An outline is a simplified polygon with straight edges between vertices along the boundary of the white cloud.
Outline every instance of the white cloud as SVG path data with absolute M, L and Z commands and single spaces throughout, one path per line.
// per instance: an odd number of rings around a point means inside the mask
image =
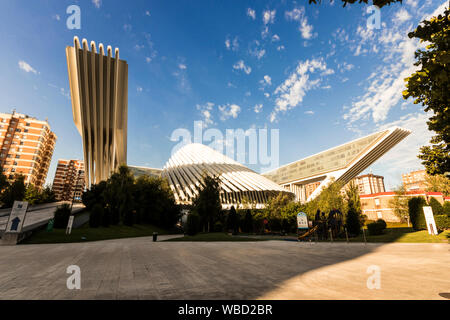
M 128 24 L 124 24 L 123 27 L 124 31 L 128 32 L 132 30 L 132 25 Z
M 412 18 L 411 17 L 411 16 L 406 9 L 403 8 L 396 12 L 395 18 L 400 22 L 404 22 Z
M 38 72 L 26 62 L 22 60 L 18 62 L 19 68 L 24 71 L 28 73 L 31 72 L 35 74 L 38 74 Z
M 251 19 L 255 20 L 256 18 L 256 14 L 255 10 L 254 10 L 250 8 L 247 9 L 247 14 Z
M 237 51 L 239 47 L 239 43 L 237 35 L 232 41 L 228 36 L 227 39 L 225 41 L 225 45 L 228 50 L 230 50 Z
M 207 127 L 210 125 L 214 124 L 213 118 L 211 113 L 213 109 L 214 105 L 214 103 L 210 102 L 205 103 L 207 104 L 201 105 L 197 104 L 196 107 L 198 111 L 199 109 L 201 116 L 202 116 L 205 127 Z
M 389 111 L 398 105 L 402 100 L 402 92 L 405 88 L 405 84 L 404 79 L 410 76 L 417 68 L 414 64 L 415 60 L 414 54 L 417 49 L 425 47 L 415 39 L 410 39 L 407 35 L 411 27 L 409 23 L 400 24 L 396 24 L 391 28 L 383 28 L 379 35 L 372 34 L 373 31 L 358 27 L 357 33 L 360 37 L 360 42 L 367 45 L 378 44 L 380 50 L 383 55 L 383 64 L 377 67 L 366 80 L 367 85 L 364 89 L 364 93 L 353 101 L 351 107 L 345 109 L 344 119 L 348 121 L 349 125 L 361 120 L 368 120 L 371 118 L 375 123 L 379 123 L 387 118 Z M 435 10 L 432 15 L 434 16 L 445 10 L 446 2 Z M 425 15 L 425 18 L 431 15 Z
M 263 107 L 263 105 L 261 104 L 256 104 L 254 107 L 254 112 L 256 113 L 260 113 L 262 111 Z
M 280 39 L 280 37 L 276 34 L 275 33 L 272 37 L 272 42 L 278 42 Z
M 151 16 L 150 11 L 146 10 L 148 11 L 145 11 L 145 15 L 147 16 Z
M 307 39 L 307 40 L 312 38 L 316 36 L 318 34 L 313 34 L 313 26 L 309 24 L 308 25 L 308 20 L 306 16 L 304 7 L 298 7 L 300 8 L 295 8 L 291 11 L 287 11 L 285 12 L 285 16 L 286 20 L 299 22 L 299 30 L 301 34 L 302 38 Z
M 229 104 L 225 105 L 219 106 L 219 110 L 221 113 L 220 119 L 223 121 L 224 121 L 231 117 L 235 119 L 236 119 L 241 110 L 240 106 L 239 106 L 235 104 Z
M 267 98 L 271 97 L 270 96 L 270 94 L 266 92 L 265 94 L 264 92 L 264 96 Z
M 139 86 L 137 88 L 137 92 L 139 92 L 139 93 L 143 91 L 143 88 Z
M 239 60 L 238 62 L 233 65 L 233 69 L 238 70 L 243 70 L 246 74 L 250 74 L 252 70 L 251 67 L 245 65 L 245 64 L 243 60 Z
M 60 21 L 60 15 L 56 14 L 52 17 L 56 20 L 59 21 Z
M 152 58 L 150 57 L 146 57 L 145 60 L 148 64 L 149 63 L 152 61 Z
M 338 64 L 338 68 L 341 73 L 344 73 L 346 71 L 350 71 L 356 67 L 352 64 L 346 63 L 348 62 L 343 62 L 342 64 Z
M 321 83 L 321 78 L 311 79 L 310 76 L 319 71 L 321 72 L 322 76 L 335 72 L 331 69 L 328 69 L 326 63 L 321 59 L 313 59 L 299 63 L 295 71 L 279 86 L 274 90 L 274 95 L 277 96 L 275 104 L 276 105 L 270 116 L 270 121 L 273 122 L 277 120 L 278 113 L 282 112 L 285 113 L 286 111 L 296 107 L 302 102 L 304 97 L 308 91 L 317 87 Z
M 314 115 L 314 111 L 310 110 L 303 112 L 308 115 Z
M 180 63 L 178 66 L 179 69 L 183 70 L 187 69 L 187 66 L 184 64 Z
M 100 8 L 100 7 L 102 3 L 102 1 L 100 0 L 92 0 L 92 2 L 96 8 Z
M 272 80 L 270 76 L 269 75 L 265 75 L 263 78 L 263 80 L 260 80 L 260 84 L 264 86 L 268 85 L 268 86 L 272 85 Z
M 418 3 L 418 0 L 406 0 L 406 2 L 405 0 L 406 4 L 414 8 L 416 8 Z
M 267 10 L 263 12 L 263 23 L 266 25 L 270 23 L 271 24 L 273 24 L 275 19 L 276 11 L 276 10 Z
M 285 49 L 284 45 L 279 46 L 277 47 L 277 51 L 283 51 Z

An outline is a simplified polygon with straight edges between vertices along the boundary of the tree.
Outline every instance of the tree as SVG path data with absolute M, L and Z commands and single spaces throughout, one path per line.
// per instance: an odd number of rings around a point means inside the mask
M 227 224 L 227 230 L 232 230 L 232 233 L 237 235 L 239 226 L 238 216 L 235 208 L 232 206 L 228 215 Z
M 54 228 L 59 229 L 65 229 L 67 226 L 71 213 L 71 209 L 69 204 L 65 203 L 64 203 L 55 210 L 54 217 Z
M 409 77 L 405 79 L 407 88 L 403 93 L 404 100 L 413 97 L 415 105 L 421 103 L 425 112 L 431 112 L 432 115 L 427 123 L 430 131 L 434 131 L 436 134 L 430 141 L 431 145 L 422 147 L 418 157 L 423 160 L 422 164 L 426 167 L 427 173 L 431 175 L 450 173 L 450 56 L 449 52 L 450 34 L 450 22 L 449 9 L 447 8 L 443 15 L 439 15 L 428 20 L 423 21 L 414 31 L 407 35 L 411 38 L 418 38 L 422 42 L 427 42 L 426 50 L 417 50 L 415 56 L 417 60 L 414 65 L 420 68 Z
M 250 209 L 247 209 L 246 212 L 243 223 L 242 227 L 242 231 L 246 233 L 250 233 L 253 232 L 253 217 Z
M 314 218 L 317 211 L 319 209 L 323 212 L 327 213 L 334 209 L 338 210 L 342 212 L 346 212 L 346 206 L 342 195 L 341 190 L 343 186 L 342 182 L 337 182 L 332 178 L 328 184 L 316 198 L 308 203 L 306 207 L 307 213 L 310 218 Z
M 9 183 L 7 178 L 3 172 L 3 168 L 4 167 L 0 166 L 0 195 L 9 185 Z
M 350 202 L 357 212 L 361 213 L 361 205 L 358 185 L 352 180 L 347 186 L 345 190 L 345 199 L 347 202 L 347 206 L 349 209 L 350 205 L 349 207 Z
M 360 212 L 351 198 L 348 202 L 348 211 L 346 217 L 346 227 L 349 234 L 353 236 L 357 236 L 360 234 L 361 230 L 361 226 Z
M 28 205 L 33 205 L 37 204 L 42 203 L 42 195 L 39 189 L 33 185 L 29 184 L 26 188 L 24 200 L 28 202 L 30 204 Z
M 402 0 L 374 0 L 369 2 L 369 0 L 345 0 L 341 0 L 343 4 L 343 8 L 344 7 L 348 4 L 353 4 L 357 2 L 357 1 L 360 3 L 362 2 L 366 4 L 372 3 L 380 8 L 381 8 L 386 5 L 390 5 L 392 3 L 402 2 Z M 312 3 L 316 4 L 317 2 L 321 4 L 321 0 L 309 0 L 310 5 Z M 333 2 L 333 0 L 330 1 Z
M 13 206 L 14 201 L 21 201 L 25 198 L 26 188 L 24 181 L 25 181 L 25 177 L 22 175 L 17 175 L 14 180 L 4 191 L 1 196 L 4 207 L 8 208 Z
M 428 204 L 432 209 L 433 215 L 440 215 L 444 214 L 443 206 L 442 206 L 436 198 L 432 197 L 431 197 Z
M 404 222 L 408 221 L 409 215 L 408 202 L 408 198 L 406 194 L 406 190 L 404 186 L 402 185 L 395 190 L 394 189 L 395 194 L 393 198 L 389 201 L 389 205 L 392 209 L 395 215 L 403 222 Z
M 426 175 L 425 179 L 428 186 L 426 190 L 426 191 L 433 192 L 441 192 L 446 196 L 450 196 L 450 179 L 443 175 Z
M 194 198 L 192 207 L 192 211 L 197 213 L 201 217 L 203 228 L 209 232 L 214 225 L 214 221 L 216 220 L 219 215 L 222 208 L 220 198 L 220 181 L 218 177 L 205 175 L 202 182 L 202 187 L 200 187 L 198 191 L 198 195 Z
M 423 206 L 424 206 L 428 205 L 423 197 L 412 197 L 408 202 L 409 213 L 411 222 L 415 230 L 422 230 L 427 229 L 423 211 Z

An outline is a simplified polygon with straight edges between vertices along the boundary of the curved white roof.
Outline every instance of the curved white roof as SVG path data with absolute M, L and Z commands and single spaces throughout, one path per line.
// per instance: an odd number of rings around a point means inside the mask
M 281 186 L 228 157 L 205 145 L 195 143 L 186 145 L 176 152 L 168 161 L 164 167 L 162 174 L 163 177 L 167 178 L 176 198 L 179 203 L 190 203 L 197 194 L 203 180 L 203 175 L 215 176 L 219 177 L 221 184 L 221 200 L 223 204 L 236 204 L 244 202 L 245 198 L 248 202 L 263 204 L 267 201 L 268 196 L 274 193 L 283 192 L 287 192 Z

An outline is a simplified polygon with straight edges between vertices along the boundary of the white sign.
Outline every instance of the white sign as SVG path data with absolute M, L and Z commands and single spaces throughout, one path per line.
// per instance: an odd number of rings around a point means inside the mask
M 437 235 L 438 233 L 435 222 L 432 210 L 433 209 L 429 206 L 424 206 L 423 209 L 426 222 L 428 231 L 428 233 L 433 235 Z
M 297 214 L 297 221 L 298 229 L 307 229 L 309 228 L 308 219 L 306 214 L 302 212 L 301 212 Z
M 72 214 L 69 218 L 67 227 L 66 228 L 66 234 L 71 234 L 72 227 L 74 219 L 74 217 Z
M 20 233 L 22 230 L 25 219 L 28 206 L 28 202 L 16 201 L 15 201 L 10 215 L 5 233 Z

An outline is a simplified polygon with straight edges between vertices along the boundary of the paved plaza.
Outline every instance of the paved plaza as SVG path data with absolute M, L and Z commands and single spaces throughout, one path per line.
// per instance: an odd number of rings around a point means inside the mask
M 443 299 L 450 296 L 450 274 L 447 269 L 450 264 L 450 247 L 446 244 L 392 244 L 300 243 L 289 241 L 233 242 L 154 242 L 148 237 L 73 244 L 0 246 L 0 299 Z M 68 290 L 66 284 L 67 278 L 66 267 L 77 264 L 81 270 L 81 290 Z M 366 271 L 371 267 L 380 270 L 380 289 L 368 289 L 367 280 L 374 275 Z

